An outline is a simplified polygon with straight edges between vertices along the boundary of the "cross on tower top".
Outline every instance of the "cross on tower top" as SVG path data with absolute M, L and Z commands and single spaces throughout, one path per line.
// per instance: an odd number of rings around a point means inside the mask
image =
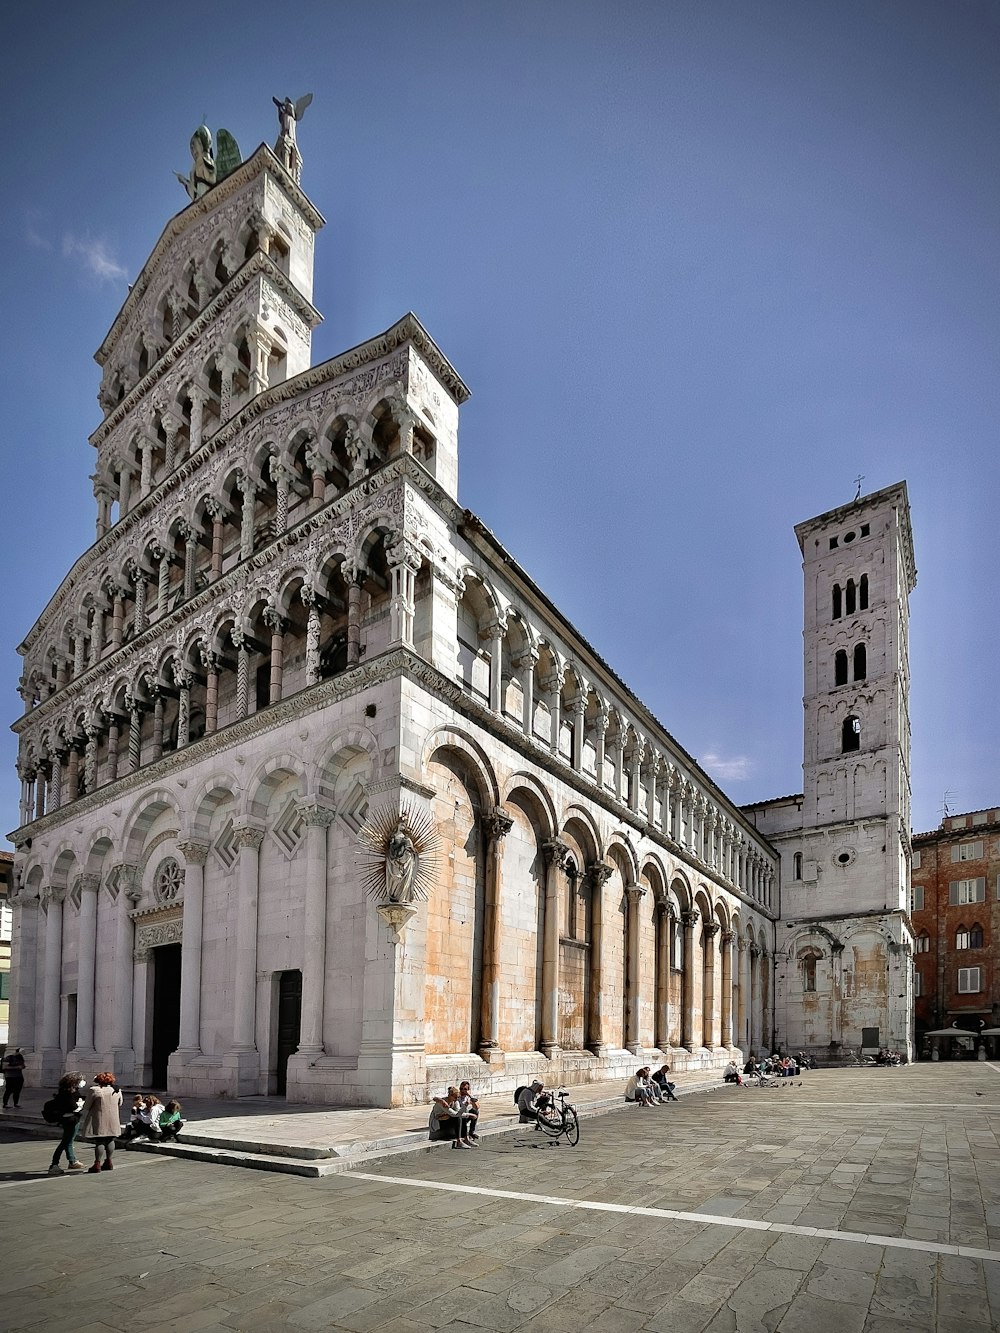
M 854 497 L 855 501 L 859 500 L 861 496 L 861 490 L 862 484 L 865 478 L 863 474 L 858 474 L 854 480 L 857 486 L 856 496 Z

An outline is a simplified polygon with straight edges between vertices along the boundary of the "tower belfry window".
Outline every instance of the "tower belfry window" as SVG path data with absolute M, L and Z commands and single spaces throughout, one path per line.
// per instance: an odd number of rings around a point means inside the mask
M 842 617 L 842 593 L 839 583 L 833 585 L 832 596 L 832 618 L 836 620 Z
M 867 574 L 863 574 L 860 579 L 859 584 L 859 609 L 864 610 L 868 608 L 869 600 L 869 580 Z
M 845 594 L 845 612 L 849 615 L 854 614 L 856 610 L 856 586 L 853 579 L 849 579 L 846 585 Z
M 840 686 L 846 684 L 848 680 L 848 663 L 847 652 L 844 650 L 838 650 L 835 655 L 835 685 Z
M 850 715 L 843 721 L 842 732 L 842 752 L 846 753 L 860 750 L 861 726 L 860 721 L 855 715 Z
M 861 681 L 866 679 L 867 662 L 866 655 L 866 646 L 863 642 L 855 646 L 853 656 L 853 677 L 855 681 Z

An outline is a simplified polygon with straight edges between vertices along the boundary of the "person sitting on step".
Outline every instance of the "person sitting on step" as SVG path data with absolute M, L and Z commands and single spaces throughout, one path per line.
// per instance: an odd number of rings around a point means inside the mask
M 452 1140 L 452 1149 L 476 1147 L 467 1135 L 465 1114 L 462 1107 L 458 1087 L 449 1086 L 446 1098 L 434 1097 L 429 1118 L 429 1137 L 431 1141 Z
M 652 1076 L 652 1082 L 659 1088 L 663 1101 L 678 1101 L 675 1092 L 675 1083 L 669 1080 L 669 1075 L 671 1068 L 669 1064 L 663 1064 Z
M 164 1107 L 157 1123 L 161 1139 L 177 1141 L 180 1132 L 184 1126 L 184 1122 L 181 1117 L 182 1109 L 181 1104 L 175 1100 L 169 1100 Z
M 624 1094 L 626 1101 L 633 1102 L 642 1107 L 648 1107 L 653 1105 L 653 1098 L 646 1080 L 646 1074 L 645 1067 L 641 1067 L 627 1081 Z

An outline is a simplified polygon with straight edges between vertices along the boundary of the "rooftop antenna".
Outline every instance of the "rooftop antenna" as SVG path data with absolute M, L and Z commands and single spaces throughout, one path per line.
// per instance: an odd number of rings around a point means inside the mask
M 859 474 L 855 479 L 857 490 L 854 499 L 856 503 L 861 497 L 861 490 L 862 484 L 865 479 L 864 474 Z
M 943 797 L 942 808 L 942 816 L 946 819 L 951 815 L 950 805 L 955 794 L 950 790 L 946 790 Z

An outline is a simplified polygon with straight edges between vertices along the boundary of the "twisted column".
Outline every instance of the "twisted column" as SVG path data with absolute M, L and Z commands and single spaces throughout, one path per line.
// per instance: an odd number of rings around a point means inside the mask
M 174 674 L 175 682 L 179 689 L 177 749 L 183 749 L 189 744 L 190 736 L 190 691 L 192 678 L 189 671 L 177 670 Z

